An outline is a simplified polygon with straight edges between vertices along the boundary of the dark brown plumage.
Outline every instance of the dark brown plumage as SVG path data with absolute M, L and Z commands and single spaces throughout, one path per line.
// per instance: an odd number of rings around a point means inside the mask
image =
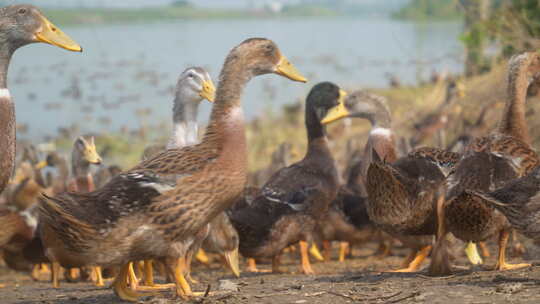
M 340 89 L 332 83 L 322 82 L 313 87 L 307 98 L 305 120 L 308 142 L 308 150 L 305 156 L 301 161 L 284 168 L 275 173 L 262 188 L 260 193 L 251 204 L 242 209 L 236 208 L 231 211 L 231 220 L 238 232 L 240 239 L 240 251 L 244 256 L 252 258 L 265 257 L 273 257 L 273 271 L 278 272 L 278 255 L 286 247 L 301 240 L 302 262 L 303 273 L 310 274 L 314 273 L 311 267 L 307 253 L 308 244 L 312 241 L 315 224 L 326 212 L 331 201 L 336 197 L 338 185 L 338 177 L 333 158 L 328 148 L 325 131 L 320 121 L 329 109 L 337 105 L 340 97 Z
M 529 175 L 511 181 L 502 187 L 487 193 L 480 193 L 476 191 L 469 191 L 468 194 L 472 196 L 476 196 L 481 198 L 491 206 L 503 213 L 514 228 L 529 238 L 535 240 L 536 244 L 540 245 L 540 198 L 539 194 L 540 190 L 540 167 L 536 167 Z

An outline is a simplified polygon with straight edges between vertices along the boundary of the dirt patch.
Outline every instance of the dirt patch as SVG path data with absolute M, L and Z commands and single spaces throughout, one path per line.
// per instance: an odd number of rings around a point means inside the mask
M 487 259 L 486 266 L 472 268 L 468 265 L 464 256 L 459 256 L 455 263 L 459 272 L 452 276 L 440 278 L 427 277 L 425 270 L 412 274 L 405 274 L 382 272 L 398 267 L 407 252 L 405 249 L 395 249 L 395 255 L 381 259 L 371 255 L 375 248 L 375 244 L 369 244 L 363 248 L 354 250 L 355 256 L 343 263 L 334 261 L 314 263 L 313 267 L 318 274 L 313 276 L 298 275 L 298 260 L 296 256 L 284 255 L 284 268 L 291 274 L 242 273 L 241 279 L 234 278 L 216 262 L 210 266 L 194 266 L 194 277 L 201 282 L 193 285 L 193 290 L 204 292 L 210 284 L 210 294 L 206 297 L 197 297 L 188 303 L 311 303 L 317 304 L 340 303 L 526 303 L 540 303 L 540 267 L 536 266 L 516 271 L 497 272 L 488 270 L 496 263 L 493 257 Z M 122 303 L 109 288 L 97 288 L 88 283 L 72 283 L 62 282 L 60 289 L 53 289 L 47 281 L 34 282 L 26 274 L 0 269 L 0 283 L 7 285 L 0 289 L 0 303 L 99 303 Z M 164 304 L 182 302 L 173 297 L 173 291 L 163 291 L 158 295 L 143 298 L 139 303 Z M 530 251 L 522 258 L 509 258 L 514 263 L 525 261 L 534 263 L 540 256 L 537 248 L 527 246 Z M 269 270 L 269 265 L 260 263 L 260 268 Z M 496 248 L 491 246 L 492 257 L 496 255 Z

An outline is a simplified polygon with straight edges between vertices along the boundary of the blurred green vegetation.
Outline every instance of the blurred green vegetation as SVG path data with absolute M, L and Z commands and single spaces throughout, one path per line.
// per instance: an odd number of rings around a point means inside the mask
M 418 20 L 438 20 L 461 19 L 464 11 L 460 10 L 456 0 L 412 0 L 405 6 L 393 14 L 393 17 L 400 19 Z

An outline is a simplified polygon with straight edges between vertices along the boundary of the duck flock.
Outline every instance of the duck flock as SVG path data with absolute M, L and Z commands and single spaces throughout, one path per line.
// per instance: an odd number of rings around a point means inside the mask
M 58 288 L 62 277 L 68 281 L 86 279 L 98 286 L 106 286 L 104 276 L 113 278 L 110 285 L 117 296 L 123 300 L 136 302 L 140 297 L 159 290 L 173 289 L 182 300 L 198 296 L 191 288 L 191 263 L 195 259 L 205 262 L 208 254 L 220 256 L 235 276 L 240 276 L 239 257 L 247 258 L 247 271 L 260 272 L 257 263 L 271 260 L 271 272 L 281 273 L 281 257 L 284 251 L 300 250 L 300 270 L 307 275 L 315 274 L 309 259 L 329 260 L 332 242 L 339 242 L 339 260 L 344 260 L 353 245 L 376 242 L 382 255 L 388 254 L 396 243 L 411 250 L 400 268 L 387 271 L 416 272 L 421 268 L 425 259 L 431 257 L 428 273 L 436 277 L 454 273 L 452 246 L 461 241 L 470 264 L 479 264 L 489 253 L 485 241 L 494 237 L 499 245 L 495 271 L 525 268 L 531 264 L 509 264 L 505 255 L 511 240 L 518 248 L 520 235 L 540 242 L 540 158 L 532 146 L 526 122 L 525 104 L 529 87 L 540 73 L 540 52 L 527 52 L 513 56 L 508 63 L 508 86 L 504 112 L 496 130 L 487 134 L 466 134 L 450 148 L 418 146 L 427 138 L 437 135 L 443 144 L 450 106 L 460 97 L 462 89 L 459 81 L 448 81 L 446 101 L 430 115 L 415 125 L 416 131 L 410 143 L 413 147 L 406 154 L 398 150 L 390 111 L 384 98 L 363 90 L 348 93 L 330 81 L 313 85 L 305 101 L 305 127 L 307 135 L 307 150 L 299 162 L 285 166 L 281 160 L 290 148 L 285 144 L 277 149 L 276 158 L 258 187 L 248 186 L 247 140 L 242 110 L 242 94 L 249 80 L 260 75 L 272 74 L 303 83 L 308 82 L 272 41 L 264 38 L 250 38 L 233 47 L 226 55 L 216 88 L 207 70 L 198 66 L 186 68 L 179 76 L 173 102 L 173 129 L 166 146 L 149 145 L 134 168 L 123 170 L 117 166 L 102 166 L 94 175 L 91 167 L 103 163 L 93 137 L 81 135 L 74 138 L 70 164 L 65 157 L 53 150 L 43 160 L 32 146 L 26 147 L 16 165 L 16 137 L 15 104 L 7 87 L 8 66 L 13 53 L 22 46 L 39 42 L 82 53 L 82 48 L 53 24 L 33 5 L 14 5 L 0 8 L 0 189 L 4 201 L 0 206 L 0 248 L 5 265 L 16 270 L 29 271 L 34 278 L 50 272 L 52 287 Z M 371 125 L 364 151 L 347 164 L 345 182 L 341 179 L 326 132 L 326 125 L 344 118 L 367 120 Z M 205 100 L 213 103 L 208 125 L 200 139 L 197 121 L 198 105 Z M 168 284 L 154 283 L 154 273 L 159 273 Z M 46 167 L 56 167 L 56 177 L 43 172 Z

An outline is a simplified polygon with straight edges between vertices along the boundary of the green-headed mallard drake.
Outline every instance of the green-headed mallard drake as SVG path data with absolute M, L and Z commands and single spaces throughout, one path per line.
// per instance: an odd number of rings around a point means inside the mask
M 126 287 L 130 261 L 152 259 L 163 260 L 168 274 L 175 282 L 177 296 L 186 297 L 191 290 L 178 266 L 178 259 L 185 255 L 187 248 L 183 245 L 194 241 L 194 236 L 216 216 L 230 206 L 245 188 L 247 165 L 247 150 L 241 101 L 243 90 L 248 81 L 255 76 L 271 73 L 279 74 L 295 81 L 306 81 L 281 53 L 276 44 L 270 40 L 262 38 L 252 38 L 243 42 L 231 50 L 224 63 L 209 124 L 201 143 L 178 149 L 169 149 L 142 162 L 135 167 L 113 178 L 104 187 L 89 193 L 68 193 L 55 197 L 45 197 L 40 206 L 41 235 L 48 257 L 66 267 L 77 267 L 87 265 L 113 266 L 122 265 L 120 272 L 113 284 L 113 288 L 117 295 L 125 300 L 136 301 L 140 294 Z
M 7 76 L 9 64 L 13 54 L 17 49 L 25 45 L 33 43 L 42 42 L 57 46 L 72 51 L 82 51 L 80 46 L 44 17 L 42 13 L 35 7 L 30 5 L 14 5 L 0 8 L 0 193 L 4 190 L 13 171 L 15 160 L 15 138 L 16 128 L 14 106 L 9 90 L 7 88 Z
M 331 201 L 335 199 L 338 187 L 338 176 L 332 155 L 328 147 L 324 126 L 320 122 L 330 108 L 334 107 L 344 95 L 337 85 L 329 82 L 324 82 L 316 85 L 312 88 L 306 99 L 305 121 L 307 131 L 308 149 L 304 158 L 300 161 L 277 171 L 261 189 L 260 193 L 248 207 L 234 210 L 231 214 L 231 220 L 240 237 L 240 253 L 248 258 L 265 257 L 273 257 L 273 271 L 279 272 L 278 265 L 279 255 L 284 248 L 300 241 L 302 260 L 302 271 L 307 274 L 313 274 L 308 255 L 308 243 L 312 242 L 315 225 L 325 214 Z
M 345 102 L 332 109 L 323 122 L 328 123 L 343 117 L 359 117 L 369 119 L 373 125 L 369 135 L 368 144 L 366 153 L 371 156 L 365 160 L 368 172 L 364 175 L 367 195 L 367 210 L 370 218 L 377 227 L 397 238 L 405 245 L 414 250 L 404 263 L 404 268 L 397 271 L 416 271 L 431 249 L 432 245 L 432 237 L 436 230 L 435 203 L 439 187 L 444 183 L 446 176 L 439 163 L 429 158 L 411 155 L 395 160 L 396 156 L 393 133 L 390 127 L 389 114 L 385 114 L 386 119 L 373 120 L 373 113 L 387 113 L 384 103 L 373 98 L 365 98 L 365 92 L 360 91 L 349 95 Z M 385 125 L 380 124 L 386 120 Z
M 448 181 L 445 203 L 441 203 L 440 219 L 444 218 L 444 224 L 441 233 L 445 234 L 451 231 L 456 237 L 466 241 L 482 241 L 491 236 L 498 235 L 499 243 L 499 253 L 495 270 L 513 269 L 528 266 L 528 264 L 519 264 L 513 265 L 506 263 L 505 253 L 511 229 L 504 216 L 486 203 L 481 197 L 473 195 L 466 190 L 487 191 L 502 187 L 506 183 L 515 178 L 526 175 L 540 163 L 540 158 L 530 145 L 530 138 L 525 115 L 525 107 L 528 87 L 533 76 L 540 72 L 540 54 L 533 52 L 513 56 L 509 62 L 507 99 L 505 109 L 497 131 L 488 136 L 476 139 L 469 145 L 454 174 Z M 450 266 L 442 253 L 436 252 L 436 256 L 442 258 L 434 258 L 430 270 L 433 275 L 446 274 L 451 272 Z M 445 251 L 444 239 L 442 235 L 436 251 Z

